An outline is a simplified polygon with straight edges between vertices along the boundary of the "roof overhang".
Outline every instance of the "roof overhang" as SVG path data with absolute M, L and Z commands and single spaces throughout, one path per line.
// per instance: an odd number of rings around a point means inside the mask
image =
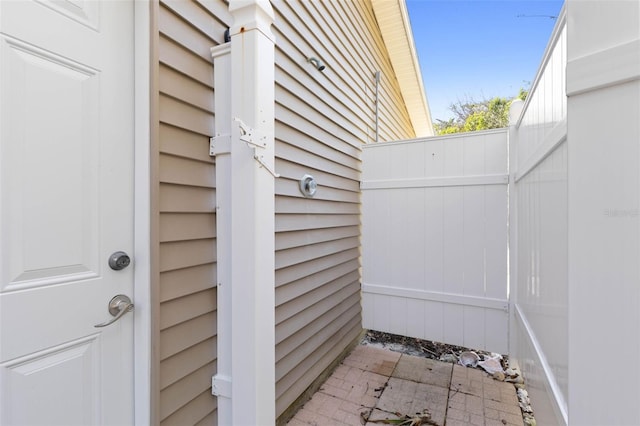
M 409 18 L 405 0 L 372 0 L 372 6 L 398 82 L 412 124 L 417 137 L 432 136 L 434 132 L 429 107 L 427 100 Z

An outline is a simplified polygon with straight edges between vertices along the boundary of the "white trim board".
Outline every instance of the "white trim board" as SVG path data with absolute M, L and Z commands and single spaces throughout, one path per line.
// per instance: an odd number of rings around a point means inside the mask
M 523 163 L 523 166 L 518 168 L 520 169 L 515 172 L 515 182 L 519 181 L 535 168 L 558 148 L 561 144 L 567 140 L 567 120 L 565 119 L 556 125 L 546 137 L 533 154 L 528 157 Z
M 572 96 L 632 81 L 640 78 L 640 38 L 639 39 L 568 61 L 566 73 L 567 77 L 567 96 Z
M 450 293 L 438 292 L 386 286 L 387 285 L 378 285 L 362 283 L 362 293 L 374 294 L 414 299 L 477 307 L 500 310 L 508 313 L 509 307 L 509 302 L 505 299 L 500 299 L 465 295 Z
M 151 239 L 150 168 L 150 67 L 151 27 L 149 3 L 136 1 L 132 4 L 134 8 L 134 87 L 134 235 L 134 297 L 135 305 L 134 328 L 134 420 L 136 425 L 151 424 L 151 354 L 152 350 L 151 327 L 150 243 Z
M 556 413 L 560 415 L 564 422 L 564 425 L 568 425 L 568 411 L 567 402 L 565 401 L 559 386 L 556 381 L 551 368 L 533 331 L 526 317 L 521 310 L 519 304 L 514 304 L 514 310 L 516 321 L 520 323 L 524 332 L 524 336 L 532 347 L 542 369 L 544 373 L 545 384 L 554 406 Z
M 362 151 L 390 146 L 418 144 L 426 142 L 443 141 L 441 140 L 448 141 L 454 139 L 461 139 L 485 135 L 507 133 L 508 131 L 508 127 L 503 128 L 457 133 L 445 135 L 422 137 L 409 139 L 389 141 L 386 142 L 372 143 L 361 145 Z
M 439 187 L 464 186 L 495 185 L 508 185 L 509 174 L 497 174 L 499 175 L 461 176 L 426 178 L 392 179 L 384 180 L 373 180 L 361 182 L 361 190 L 387 189 L 418 188 Z

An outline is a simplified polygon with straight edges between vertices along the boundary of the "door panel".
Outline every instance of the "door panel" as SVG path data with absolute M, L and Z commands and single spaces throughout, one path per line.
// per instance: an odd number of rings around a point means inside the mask
M 24 1 L 0 1 L 0 425 L 29 424 L 97 424 L 124 425 L 133 423 L 133 311 L 105 329 L 93 326 L 112 318 L 107 305 L 116 294 L 133 295 L 133 265 L 117 272 L 108 267 L 108 257 L 117 250 L 133 253 L 133 3 L 128 1 Z
M 2 37 L 3 78 L 9 83 L 2 95 L 10 103 L 6 111 L 6 141 L 3 145 L 2 156 L 3 174 L 8 177 L 4 187 L 8 227 L 6 237 L 11 247 L 4 270 L 3 290 L 11 290 L 98 277 L 98 241 L 95 232 L 98 221 L 98 175 L 99 149 L 98 118 L 99 76 L 96 71 L 14 39 Z
M 79 425 L 100 424 L 99 390 L 100 341 L 100 335 L 95 335 L 42 351 L 10 362 L 5 365 L 6 370 L 4 379 L 8 390 L 4 407 L 7 411 L 8 424 L 42 424 L 42 412 L 46 412 L 46 417 L 52 419 L 49 424 L 70 425 Z M 60 391 L 60 383 L 64 383 L 64 392 Z M 35 400 L 37 409 L 33 409 Z

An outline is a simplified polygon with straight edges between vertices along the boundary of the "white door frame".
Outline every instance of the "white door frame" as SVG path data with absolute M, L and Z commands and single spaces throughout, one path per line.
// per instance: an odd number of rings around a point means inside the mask
M 134 4 L 134 84 L 135 88 L 134 95 L 134 200 L 134 290 L 133 299 L 135 304 L 134 329 L 134 424 L 138 425 L 151 424 L 151 324 L 150 245 L 151 241 L 150 168 L 150 115 L 151 107 L 150 103 L 151 83 L 150 75 L 151 67 L 150 59 L 151 39 L 150 2 L 131 0 Z

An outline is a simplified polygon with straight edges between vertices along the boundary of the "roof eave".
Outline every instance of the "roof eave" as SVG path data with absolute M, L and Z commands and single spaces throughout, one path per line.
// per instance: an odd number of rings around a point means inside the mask
M 372 0 L 373 9 L 397 79 L 416 137 L 430 136 L 434 134 L 430 111 L 424 87 L 418 58 L 413 38 L 412 31 L 405 0 Z

